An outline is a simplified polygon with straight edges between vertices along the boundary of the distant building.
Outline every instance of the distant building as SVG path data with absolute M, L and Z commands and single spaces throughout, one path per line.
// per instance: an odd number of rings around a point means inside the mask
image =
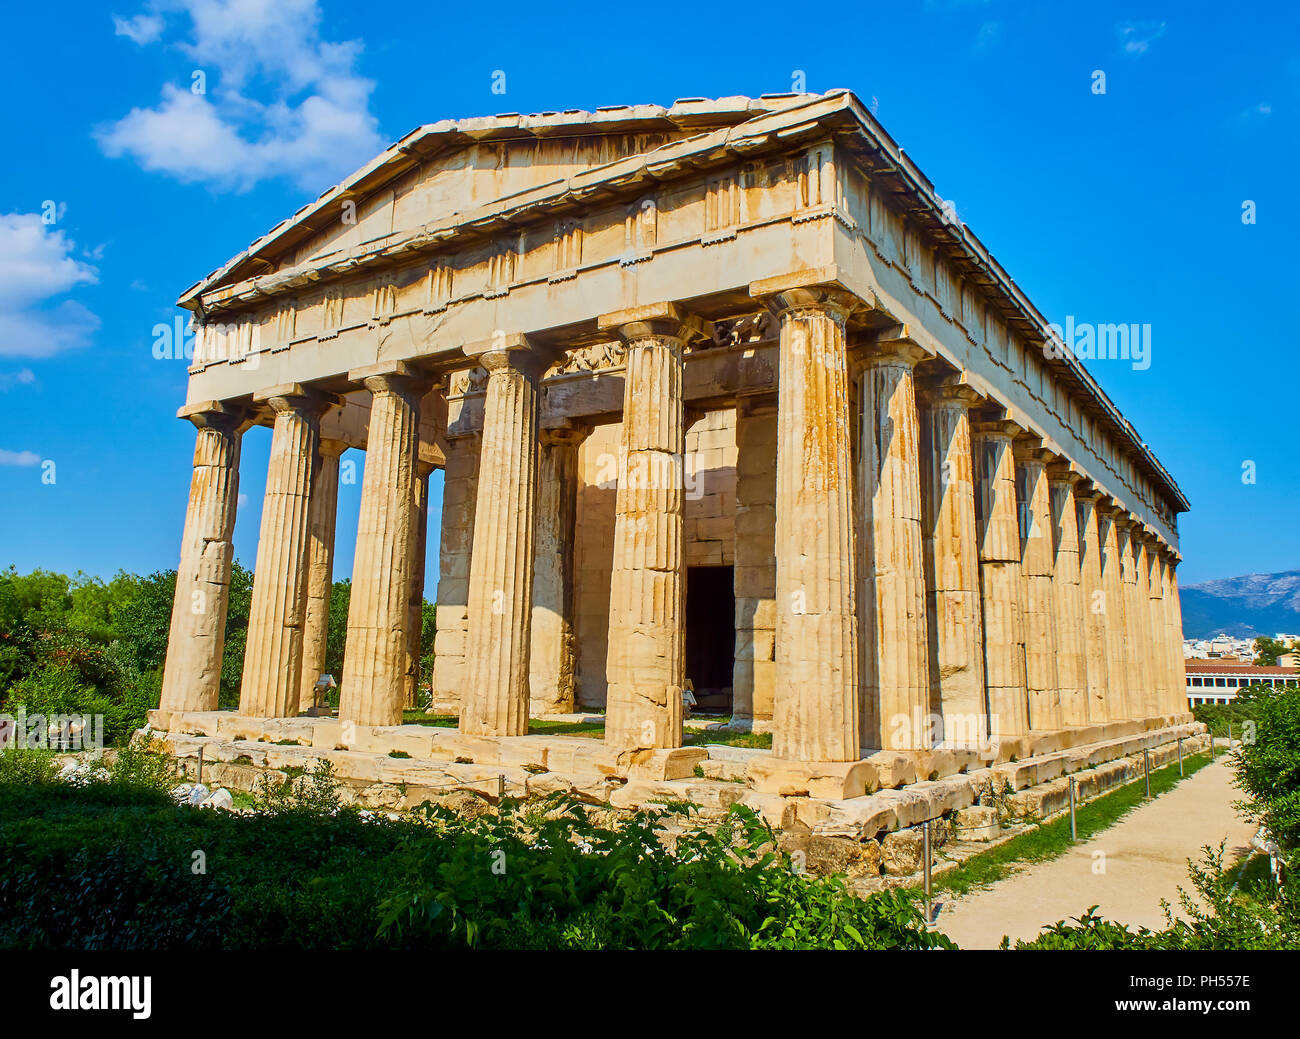
M 1264 666 L 1224 659 L 1185 660 L 1186 682 L 1189 705 L 1208 703 L 1226 704 L 1234 700 L 1238 691 L 1254 684 L 1263 684 L 1275 687 L 1300 684 L 1300 669 L 1295 666 Z

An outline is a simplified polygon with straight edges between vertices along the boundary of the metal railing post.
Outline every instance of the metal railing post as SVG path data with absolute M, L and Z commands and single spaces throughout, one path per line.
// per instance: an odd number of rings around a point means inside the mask
M 933 921 L 931 889 L 931 838 L 930 823 L 927 819 L 923 824 L 923 882 L 925 898 L 925 909 L 927 926 L 931 926 Z
M 1150 779 L 1150 758 L 1148 749 L 1144 749 L 1144 769 L 1146 789 L 1146 798 L 1151 798 Z
M 1177 741 L 1178 760 L 1180 776 L 1181 778 L 1184 774 L 1183 750 L 1182 746 L 1183 740 L 1181 736 Z
M 1070 824 L 1071 839 L 1072 843 L 1077 843 L 1076 794 L 1076 777 L 1070 776 L 1068 780 Z

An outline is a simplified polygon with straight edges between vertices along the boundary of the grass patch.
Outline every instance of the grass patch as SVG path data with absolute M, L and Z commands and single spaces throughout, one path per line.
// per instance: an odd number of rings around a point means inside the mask
M 1054 820 L 1039 824 L 1001 845 L 976 855 L 934 880 L 933 889 L 960 895 L 1003 879 L 1020 864 L 1043 862 L 1059 857 L 1071 848 L 1069 817 L 1067 813 Z M 1141 777 L 1135 781 L 1078 806 L 1076 814 L 1078 836 L 1080 843 L 1107 829 L 1144 800 L 1145 784 Z M 1172 789 L 1180 780 L 1178 765 L 1174 763 L 1151 772 L 1151 789 L 1153 797 Z M 1207 753 L 1184 756 L 1185 777 L 1189 777 L 1212 761 Z
M 737 732 L 721 730 L 688 730 L 684 733 L 683 746 L 703 746 L 709 744 L 717 744 L 738 747 L 764 749 L 770 749 L 772 745 L 772 733 Z
M 537 719 L 531 719 L 529 723 L 529 735 L 571 735 L 595 738 L 603 738 L 605 727 L 605 722 L 573 722 L 549 721 Z
M 435 727 L 454 728 L 458 726 L 458 715 L 444 715 L 428 714 L 420 710 L 404 710 L 402 723 L 409 725 L 422 725 Z

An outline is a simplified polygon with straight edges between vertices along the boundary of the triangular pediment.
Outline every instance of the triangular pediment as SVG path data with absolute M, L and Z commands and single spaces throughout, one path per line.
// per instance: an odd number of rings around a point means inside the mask
M 574 111 L 440 121 L 414 130 L 369 163 L 268 232 L 182 296 L 182 302 L 202 292 L 351 250 L 390 235 L 478 209 L 488 202 L 506 199 L 685 139 L 818 99 L 821 95 L 791 94 L 716 99 L 684 99 L 667 108 L 653 105 L 615 106 L 592 112 Z

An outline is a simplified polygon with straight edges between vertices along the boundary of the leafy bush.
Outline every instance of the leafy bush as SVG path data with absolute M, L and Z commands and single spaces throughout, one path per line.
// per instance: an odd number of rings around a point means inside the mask
M 1300 846 L 1300 687 L 1286 686 L 1275 689 L 1260 686 L 1249 689 L 1243 697 L 1244 705 L 1254 715 L 1253 731 L 1246 734 L 1234 757 L 1235 782 L 1246 794 L 1242 806 L 1264 826 L 1285 851 L 1293 866 L 1300 866 L 1296 853 Z
M 0 752 L 0 787 L 9 784 L 34 785 L 52 783 L 56 780 L 56 771 L 52 754 L 42 751 L 17 748 L 12 747 Z
M 744 809 L 715 835 L 690 827 L 667 846 L 659 839 L 664 813 L 640 812 L 618 826 L 598 826 L 583 806 L 559 796 L 541 805 L 503 802 L 494 814 L 485 803 L 464 795 L 482 814 L 470 821 L 440 806 L 398 820 L 328 807 L 331 776 L 325 771 L 267 795 L 269 812 L 242 815 L 174 805 L 166 795 L 136 783 L 104 782 L 87 787 L 0 783 L 0 947 L 72 949 L 798 948 L 950 948 L 948 939 L 928 931 L 916 905 L 897 891 L 858 900 L 838 880 L 800 876 L 776 850 L 770 829 Z

